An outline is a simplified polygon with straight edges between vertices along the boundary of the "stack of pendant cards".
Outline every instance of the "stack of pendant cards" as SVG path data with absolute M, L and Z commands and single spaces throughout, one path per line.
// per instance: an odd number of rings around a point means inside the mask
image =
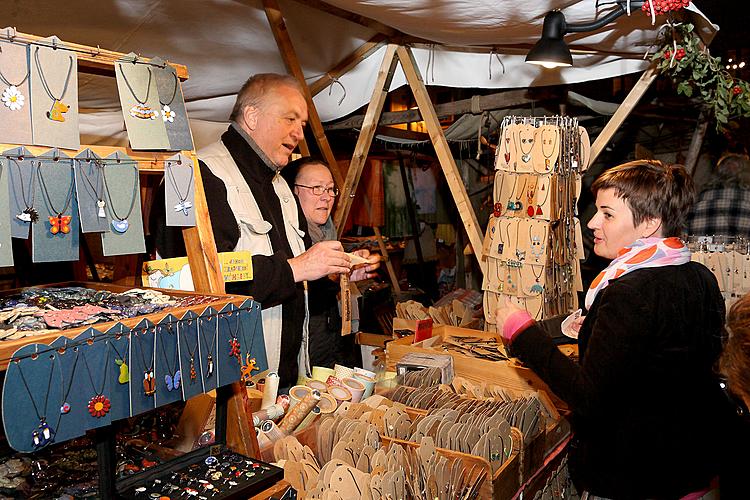
M 115 64 L 119 95 L 131 148 L 135 150 L 192 150 L 193 144 L 183 96 L 179 79 L 173 66 L 160 59 L 156 58 L 146 61 L 140 60 L 136 54 L 130 53 L 122 58 Z

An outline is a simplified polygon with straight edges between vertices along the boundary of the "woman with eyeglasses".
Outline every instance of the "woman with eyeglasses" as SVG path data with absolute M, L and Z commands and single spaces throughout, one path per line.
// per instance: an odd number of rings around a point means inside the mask
M 579 363 L 562 355 L 542 327 L 525 312 L 508 302 L 496 312 L 497 323 L 510 352 L 532 368 L 572 410 L 573 438 L 569 455 L 569 471 L 578 490 L 590 498 L 708 499 L 716 496 L 715 486 L 726 443 L 721 434 L 730 415 L 713 370 L 721 349 L 725 308 L 715 277 L 705 266 L 691 261 L 691 252 L 679 238 L 694 195 L 692 180 L 683 167 L 654 161 L 635 161 L 609 169 L 592 184 L 597 211 L 588 225 L 594 235 L 594 253 L 612 261 L 593 281 L 584 301 L 587 312 L 579 326 Z
M 310 316 L 309 325 L 309 345 L 308 350 L 311 366 L 320 366 L 332 368 L 336 363 L 351 366 L 359 364 L 353 335 L 341 337 L 341 320 L 336 296 L 340 288 L 337 279 L 322 278 L 308 284 L 308 300 Z M 325 162 L 311 157 L 303 157 L 289 163 L 281 173 L 296 195 L 307 222 L 307 230 L 313 244 L 322 241 L 338 239 L 331 215 L 335 199 L 340 192 L 335 185 L 329 168 Z M 379 266 L 380 256 L 375 254 L 371 255 L 368 250 L 358 250 L 353 253 L 369 259 L 369 264 L 354 269 L 350 275 L 350 282 L 375 277 L 375 272 Z

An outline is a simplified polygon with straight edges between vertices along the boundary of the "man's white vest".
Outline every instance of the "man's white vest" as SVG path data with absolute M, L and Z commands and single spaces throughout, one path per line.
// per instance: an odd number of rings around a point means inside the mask
M 207 165 L 211 172 L 224 182 L 227 192 L 227 200 L 240 228 L 240 236 L 234 251 L 248 251 L 253 255 L 272 255 L 273 251 L 269 235 L 272 225 L 264 219 L 256 201 L 248 185 L 224 144 L 218 141 L 198 151 L 197 156 Z M 285 224 L 285 233 L 293 254 L 297 256 L 305 251 L 303 237 L 305 233 L 299 227 L 299 217 L 297 203 L 287 183 L 280 175 L 276 175 L 272 183 L 276 194 L 279 199 Z M 282 304 L 262 310 L 262 323 L 269 371 L 277 371 L 279 366 L 282 330 Z M 305 318 L 303 326 L 303 337 L 298 359 L 300 375 L 310 373 L 308 351 L 308 329 L 309 315 L 307 297 L 307 286 L 305 282 Z

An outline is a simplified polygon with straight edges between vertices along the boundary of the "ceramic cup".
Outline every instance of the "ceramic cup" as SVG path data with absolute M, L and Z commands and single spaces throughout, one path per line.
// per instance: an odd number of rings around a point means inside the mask
M 353 369 L 345 366 L 336 364 L 334 367 L 334 371 L 335 377 L 341 380 L 348 377 L 353 377 L 354 373 Z
M 319 409 L 320 407 L 321 414 L 329 414 L 333 413 L 336 409 L 338 405 L 337 401 L 331 394 L 327 393 L 321 393 L 321 398 L 318 404 Z
M 290 399 L 289 410 L 290 410 L 312 391 L 312 389 L 306 386 L 298 385 L 291 388 L 289 392 Z
M 365 388 L 364 384 L 360 381 L 350 377 L 348 377 L 343 379 L 344 386 L 348 389 L 351 394 L 351 403 L 357 403 L 361 401 Z
M 328 387 L 326 383 L 316 379 L 309 379 L 305 384 L 306 386 L 319 391 L 322 393 L 327 392 Z
M 312 369 L 312 379 L 318 380 L 324 382 L 331 376 L 335 374 L 334 370 L 326 367 L 314 366 Z
M 359 373 L 355 373 L 354 379 L 358 380 L 364 385 L 365 389 L 362 396 L 362 399 L 366 399 L 373 394 L 376 381 L 374 377 L 370 377 Z
M 335 398 L 339 405 L 343 402 L 350 401 L 352 397 L 351 393 L 347 388 L 338 386 L 329 387 L 329 394 Z

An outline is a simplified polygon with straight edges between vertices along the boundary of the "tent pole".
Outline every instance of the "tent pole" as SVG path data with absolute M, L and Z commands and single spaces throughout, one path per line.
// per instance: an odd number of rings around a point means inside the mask
M 589 165 L 592 165 L 612 138 L 623 122 L 626 119 L 658 75 L 658 71 L 656 66 L 656 62 L 652 62 L 650 66 L 646 69 L 639 79 L 605 126 L 592 145 Z
M 380 34 L 376 34 L 350 54 L 343 58 L 340 62 L 330 69 L 321 77 L 309 86 L 311 95 L 314 96 L 329 86 L 339 77 L 346 73 L 378 50 L 387 43 L 387 36 Z
M 360 132 L 345 180 L 342 184 L 341 194 L 334 216 L 334 223 L 337 231 L 340 235 L 346 223 L 362 172 L 383 107 L 390 86 L 397 62 L 395 57 L 396 45 L 388 44 L 383 61 L 379 70 L 372 97 L 368 105 L 363 125 Z
M 263 0 L 264 9 L 281 55 L 289 72 L 296 78 L 299 83 L 308 108 L 308 121 L 320 150 L 332 173 L 337 185 L 343 185 L 343 178 L 326 136 L 311 94 L 307 85 L 297 56 L 292 43 L 277 0 Z M 309 154 L 309 149 L 306 153 L 302 147 L 303 153 Z
M 397 50 L 398 58 L 424 120 L 442 169 L 447 181 L 476 257 L 481 267 L 483 256 L 483 236 L 469 197 L 435 111 L 413 55 L 411 49 L 401 46 Z

